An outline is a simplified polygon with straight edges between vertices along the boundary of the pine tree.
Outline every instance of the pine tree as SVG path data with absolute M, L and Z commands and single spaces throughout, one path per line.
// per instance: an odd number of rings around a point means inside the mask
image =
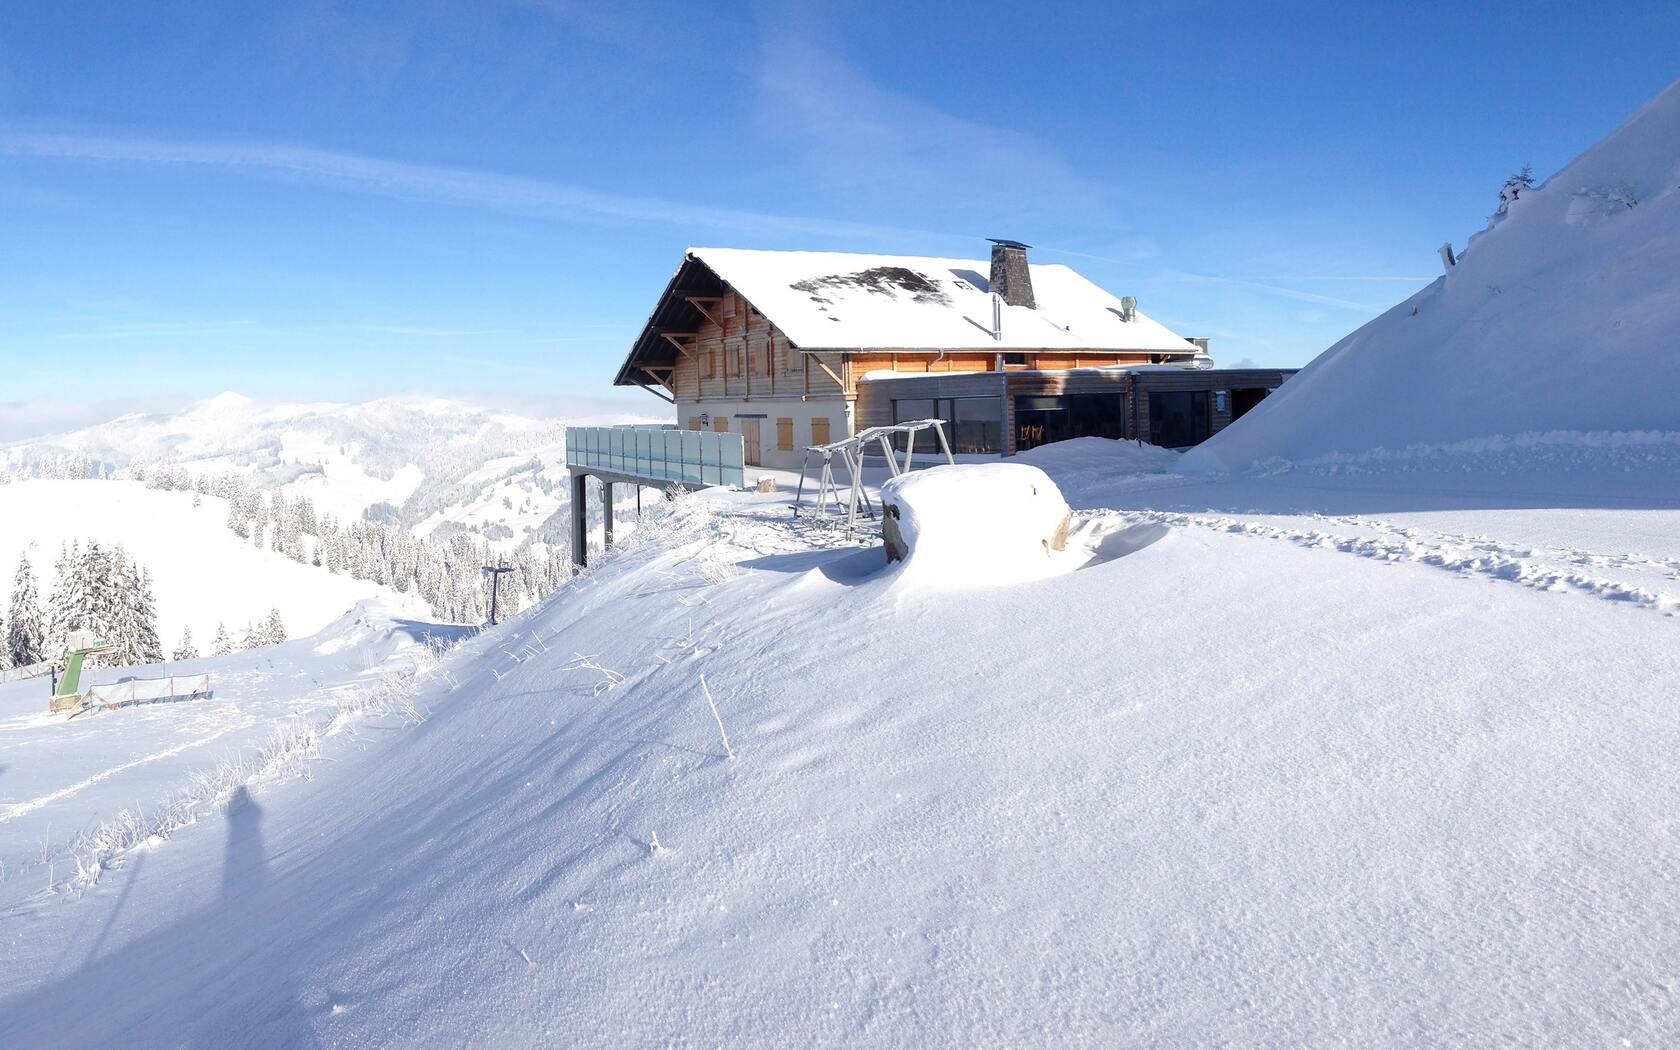
M 228 513 L 226 525 L 232 531 L 241 539 L 249 538 L 249 521 L 243 511 L 240 501 L 236 496 L 228 500 Z
M 99 656 L 98 663 L 110 665 L 122 665 L 134 661 L 128 591 L 132 584 L 126 556 L 121 547 L 108 550 L 91 540 L 79 563 L 82 585 L 81 629 L 91 631 L 113 649 Z
M 187 625 L 183 630 L 181 639 L 173 654 L 173 660 L 178 661 L 194 660 L 198 658 L 198 653 L 193 643 L 191 629 Z
M 240 648 L 247 651 L 255 649 L 263 644 L 261 634 L 254 624 L 248 622 L 242 640 Z
M 161 663 L 164 659 L 164 653 L 158 628 L 155 602 L 149 570 L 141 568 L 136 586 L 133 591 L 132 615 L 133 633 L 133 648 L 140 664 Z
M 269 645 L 275 645 L 287 641 L 287 633 L 279 612 L 277 608 L 271 608 L 271 611 L 263 625 L 262 631 L 263 639 L 262 644 Z
M 27 555 L 20 557 L 14 583 L 9 612 L 6 648 L 13 666 L 25 666 L 45 659 L 43 630 L 35 578 Z
M 63 545 L 54 566 L 54 584 L 47 607 L 45 641 L 47 658 L 57 662 L 61 661 L 66 648 L 66 640 L 69 632 L 82 628 L 84 598 L 81 592 L 84 575 L 81 569 L 81 553 L 77 543 Z
M 230 655 L 234 650 L 232 640 L 223 622 L 219 621 L 212 644 L 211 655 L 217 657 Z

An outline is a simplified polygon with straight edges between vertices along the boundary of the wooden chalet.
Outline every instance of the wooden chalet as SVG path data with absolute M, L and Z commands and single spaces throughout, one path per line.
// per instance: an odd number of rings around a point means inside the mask
M 615 378 L 615 385 L 642 387 L 672 403 L 680 428 L 740 432 L 749 464 L 797 469 L 805 447 L 837 440 L 867 425 L 936 415 L 951 421 L 951 440 L 959 452 L 1008 454 L 1043 442 L 1087 434 L 1193 445 L 1243 411 L 1288 374 L 1272 370 L 1225 374 L 1207 369 L 1206 341 L 1184 339 L 1063 265 L 1028 264 L 1026 244 L 995 240 L 990 261 L 831 253 L 695 248 L 687 252 Z

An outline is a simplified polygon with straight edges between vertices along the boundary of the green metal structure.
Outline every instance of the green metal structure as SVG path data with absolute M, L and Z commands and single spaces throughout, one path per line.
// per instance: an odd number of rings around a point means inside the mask
M 90 632 L 71 632 L 67 640 L 66 665 L 50 703 L 50 709 L 54 711 L 79 710 L 84 702 L 80 688 L 80 679 L 85 659 L 90 655 L 108 650 L 111 646 Z

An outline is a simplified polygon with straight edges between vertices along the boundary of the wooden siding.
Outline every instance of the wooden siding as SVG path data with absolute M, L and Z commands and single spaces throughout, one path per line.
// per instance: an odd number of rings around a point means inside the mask
M 699 299 L 695 306 L 703 316 L 692 338 L 678 338 L 683 345 L 671 374 L 672 390 L 682 400 L 782 398 L 816 395 L 831 396 L 841 392 L 841 386 L 810 358 L 818 355 L 838 374 L 843 366 L 842 354 L 808 355 L 797 351 L 774 325 L 733 289 L 724 289 L 720 296 Z

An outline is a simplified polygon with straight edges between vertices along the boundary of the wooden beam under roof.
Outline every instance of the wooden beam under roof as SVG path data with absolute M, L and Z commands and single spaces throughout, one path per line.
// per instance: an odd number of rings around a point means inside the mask
M 699 332 L 667 332 L 661 331 L 660 335 L 678 349 L 684 356 L 692 356 L 699 337 Z M 683 339 L 691 340 L 688 344 L 682 343 Z
M 653 388 L 646 383 L 635 379 L 636 385 L 673 405 L 676 403 L 674 396 L 676 391 L 664 380 L 655 375 L 654 378 L 669 394 Z M 645 366 L 642 371 L 651 373 Z
M 725 326 L 720 317 L 714 314 L 707 306 L 715 306 L 723 301 L 721 296 L 706 296 L 690 295 L 683 298 L 723 332 Z

